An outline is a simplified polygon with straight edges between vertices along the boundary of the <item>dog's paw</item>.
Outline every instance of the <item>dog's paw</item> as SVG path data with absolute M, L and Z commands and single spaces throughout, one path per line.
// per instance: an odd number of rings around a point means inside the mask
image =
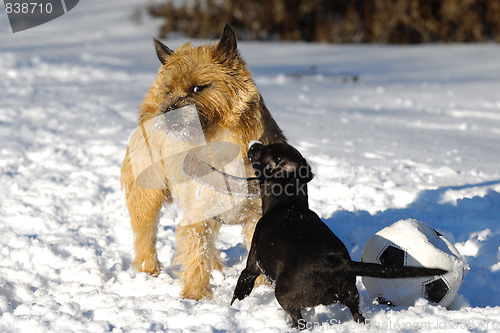
M 269 282 L 268 281 L 265 277 L 264 275 L 259 275 L 256 280 L 254 284 L 255 288 L 256 287 L 261 285 L 270 286 Z
M 187 299 L 192 299 L 197 301 L 205 299 L 212 299 L 214 293 L 210 290 L 209 286 L 208 288 L 188 289 L 184 289 L 180 294 L 181 297 Z
M 181 274 L 182 278 L 182 283 L 183 287 L 180 296 L 183 298 L 197 300 L 207 299 L 211 299 L 213 295 L 212 291 L 210 287 L 210 272 L 202 269 L 198 266 L 193 269 L 186 272 L 186 271 Z
M 152 259 L 153 260 L 141 259 L 136 259 L 134 265 L 140 272 L 144 272 L 152 276 L 156 277 L 158 276 L 160 272 L 161 266 L 158 260 Z

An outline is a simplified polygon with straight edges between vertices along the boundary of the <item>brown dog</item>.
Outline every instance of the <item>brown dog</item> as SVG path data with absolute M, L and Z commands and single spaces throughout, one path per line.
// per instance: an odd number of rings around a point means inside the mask
M 230 26 L 226 25 L 221 38 L 216 45 L 193 47 L 189 42 L 174 52 L 155 39 L 156 52 L 162 65 L 140 109 L 139 126 L 159 115 L 166 114 L 171 110 L 190 105 L 196 106 L 206 142 L 228 142 L 238 146 L 244 159 L 244 165 L 247 175 L 252 175 L 253 171 L 246 157 L 247 146 L 251 140 L 259 140 L 265 144 L 287 141 L 282 132 L 268 111 L 245 63 L 239 54 L 235 35 Z M 261 216 L 260 199 L 245 198 L 244 203 L 221 215 L 196 222 L 195 216 L 203 216 L 203 211 L 209 209 L 212 204 L 209 199 L 205 202 L 198 200 L 194 205 L 192 198 L 200 195 L 198 187 L 186 185 L 175 198 L 177 205 L 184 208 L 183 220 L 190 219 L 188 223 L 180 222 L 177 231 L 176 257 L 174 263 L 181 265 L 182 290 L 181 296 L 197 300 L 212 297 L 209 281 L 212 269 L 221 270 L 222 264 L 214 244 L 221 223 L 242 224 L 245 241 L 249 248 L 256 222 Z M 162 160 L 163 173 L 156 179 L 165 185 L 161 188 L 146 188 L 138 183 L 133 171 L 132 158 L 134 147 L 130 142 L 121 169 L 121 182 L 125 189 L 126 201 L 135 238 L 136 258 L 134 264 L 138 270 L 157 276 L 161 270 L 156 251 L 157 226 L 163 202 L 173 202 L 172 190 L 165 178 L 173 179 L 182 172 L 177 164 Z M 153 141 L 147 143 L 153 151 L 161 142 Z

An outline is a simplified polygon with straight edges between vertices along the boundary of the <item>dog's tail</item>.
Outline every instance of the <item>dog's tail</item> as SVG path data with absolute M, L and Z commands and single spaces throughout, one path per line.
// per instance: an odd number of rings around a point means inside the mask
M 347 265 L 347 273 L 352 275 L 373 277 L 380 278 L 405 278 L 442 275 L 448 272 L 442 269 L 434 268 L 403 266 L 388 266 L 372 263 L 367 263 L 351 261 Z

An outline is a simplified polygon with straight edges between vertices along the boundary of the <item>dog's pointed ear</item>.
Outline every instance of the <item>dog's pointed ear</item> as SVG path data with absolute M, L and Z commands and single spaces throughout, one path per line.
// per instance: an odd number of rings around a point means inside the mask
M 153 38 L 155 46 L 155 48 L 158 58 L 163 65 L 166 64 L 168 57 L 170 56 L 175 52 L 170 49 L 164 44 L 155 38 Z
M 225 57 L 229 59 L 233 59 L 237 57 L 238 53 L 236 37 L 234 32 L 230 25 L 231 24 L 226 24 L 224 28 L 222 36 L 217 46 L 217 50 L 221 52 Z

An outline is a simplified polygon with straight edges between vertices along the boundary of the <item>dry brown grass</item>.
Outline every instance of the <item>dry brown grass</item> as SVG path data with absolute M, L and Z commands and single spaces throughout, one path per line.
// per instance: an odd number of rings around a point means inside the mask
M 194 5 L 176 8 L 169 0 L 161 5 L 150 6 L 148 9 L 151 15 L 165 19 L 160 32 L 160 37 L 165 38 L 170 32 L 177 31 L 194 38 L 209 38 L 215 35 L 223 23 L 229 22 L 235 27 L 242 39 L 271 39 L 294 40 L 346 43 L 358 42 L 375 43 L 469 42 L 500 41 L 500 0 L 352 0 L 346 1 L 332 0 L 194 0 Z

